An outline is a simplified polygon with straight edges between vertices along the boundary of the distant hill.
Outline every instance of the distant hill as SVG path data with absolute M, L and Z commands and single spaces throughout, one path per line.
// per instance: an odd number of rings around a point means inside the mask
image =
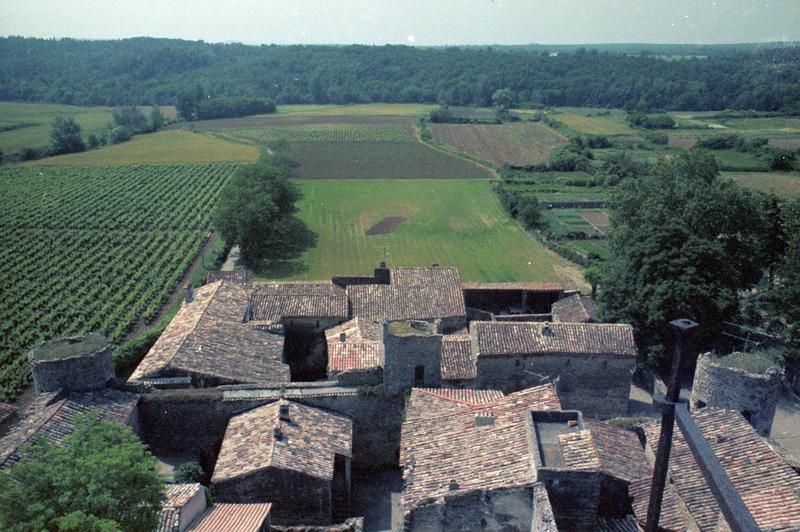
M 752 109 L 774 111 L 798 108 L 800 100 L 800 48 L 794 43 L 747 44 L 718 46 L 618 44 L 585 46 L 549 45 L 450 47 L 423 48 L 403 46 L 254 46 L 165 39 L 141 38 L 110 41 L 52 40 L 0 37 L 0 99 L 90 105 L 154 104 L 172 105 L 181 91 L 204 96 L 258 96 L 274 98 L 278 103 L 336 103 L 381 102 L 432 103 L 445 101 L 453 105 L 489 105 L 495 89 L 510 87 L 521 101 L 548 105 L 687 110 Z

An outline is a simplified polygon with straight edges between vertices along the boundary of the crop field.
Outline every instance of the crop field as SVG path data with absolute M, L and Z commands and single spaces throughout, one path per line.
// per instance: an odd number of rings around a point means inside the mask
M 36 343 L 53 337 L 98 331 L 117 341 L 138 322 L 147 322 L 156 317 L 162 304 L 166 302 L 203 244 L 220 189 L 237 167 L 233 163 L 89 168 L 70 167 L 12 168 L 0 172 L 0 309 L 0 401 L 8 399 L 29 381 L 27 350 Z
M 622 119 L 611 116 L 598 116 L 594 115 L 590 116 L 576 112 L 564 111 L 549 115 L 553 118 L 557 120 L 573 131 L 580 134 L 612 136 L 619 135 L 636 135 L 636 132 L 627 124 Z
M 530 122 L 520 122 L 498 125 L 474 124 L 431 124 L 431 131 L 435 140 L 456 150 L 499 166 L 505 163 L 521 165 L 547 161 L 552 149 L 567 142 L 567 138 L 543 124 Z
M 49 144 L 49 134 L 52 120 L 59 116 L 71 116 L 81 125 L 85 139 L 92 133 L 97 134 L 101 133 L 112 118 L 111 109 L 103 107 L 84 107 L 61 105 L 0 102 L 0 148 L 4 153 L 9 154 L 25 147 L 39 148 Z
M 555 208 L 545 211 L 544 218 L 547 223 L 549 233 L 556 238 L 568 237 L 571 235 L 582 234 L 588 237 L 603 234 L 583 217 L 583 213 L 588 211 L 581 209 L 569 209 Z M 596 210 L 591 210 L 591 212 L 599 212 Z
M 235 135 L 253 138 L 268 144 L 281 139 L 291 143 L 329 143 L 352 142 L 414 142 L 410 132 L 410 128 L 395 124 L 380 125 L 376 124 L 321 123 L 290 126 L 270 126 L 253 129 L 233 129 L 228 131 Z
M 420 116 L 426 114 L 438 106 L 431 104 L 375 103 L 368 104 L 336 105 L 311 104 L 279 105 L 275 115 L 282 116 Z
M 183 130 L 168 130 L 155 133 L 135 136 L 129 141 L 85 152 L 62 155 L 29 162 L 24 165 L 37 166 L 63 165 L 68 166 L 98 166 L 144 164 L 255 162 L 259 156 L 258 148 L 245 144 L 232 142 L 204 134 L 193 133 Z
M 421 266 L 435 263 L 458 267 L 463 281 L 509 281 L 516 280 L 549 281 L 560 280 L 559 273 L 568 265 L 529 236 L 520 225 L 507 216 L 487 180 L 367 180 L 362 181 L 299 181 L 303 194 L 300 215 L 318 235 L 317 244 L 296 264 L 278 266 L 261 274 L 262 278 L 324 279 L 336 274 L 368 274 L 387 255 L 390 264 L 397 266 Z M 406 219 L 389 232 L 367 236 L 367 232 L 379 222 L 391 217 Z
M 751 190 L 767 193 L 773 193 L 779 196 L 787 199 L 800 197 L 800 173 L 764 172 L 722 172 L 722 176 L 731 179 L 741 186 Z
M 334 143 L 299 143 L 289 144 L 288 155 L 300 165 L 292 171 L 295 177 L 307 179 L 424 179 L 487 178 L 491 177 L 489 171 L 476 164 L 442 152 L 417 142 L 386 142 L 352 143 L 338 142 Z

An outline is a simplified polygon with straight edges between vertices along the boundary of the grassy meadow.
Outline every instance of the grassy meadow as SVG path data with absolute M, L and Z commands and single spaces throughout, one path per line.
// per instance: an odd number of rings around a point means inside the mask
M 767 193 L 773 193 L 781 197 L 788 199 L 800 197 L 800 174 L 796 172 L 794 173 L 778 172 L 722 172 L 722 176 L 731 179 L 741 186 L 751 190 Z
M 529 236 L 518 223 L 507 217 L 487 180 L 383 180 L 337 181 L 299 181 L 303 194 L 300 215 L 318 235 L 317 244 L 295 264 L 261 272 L 260 278 L 324 279 L 336 274 L 368 274 L 383 259 L 385 250 L 389 263 L 395 266 L 417 266 L 435 263 L 458 267 L 463 281 L 511 281 L 518 280 L 570 282 L 560 275 L 569 266 Z M 382 219 L 398 215 L 407 219 L 390 234 L 367 236 L 366 231 Z
M 591 135 L 603 135 L 607 136 L 628 135 L 637 135 L 636 131 L 624 122 L 624 118 L 617 118 L 610 115 L 603 115 L 599 116 L 595 115 L 590 115 L 564 110 L 550 115 L 551 117 L 560 122 L 575 133 Z
M 227 141 L 205 134 L 194 133 L 183 130 L 167 130 L 155 133 L 135 136 L 129 141 L 114 145 L 105 146 L 94 150 L 45 158 L 23 164 L 30 166 L 46 166 L 57 165 L 80 166 L 98 166 L 143 164 L 242 162 L 255 162 L 259 156 L 259 149 L 255 146 Z

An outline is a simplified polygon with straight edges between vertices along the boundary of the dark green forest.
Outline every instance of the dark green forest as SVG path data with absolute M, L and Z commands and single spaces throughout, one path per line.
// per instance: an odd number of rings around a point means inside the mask
M 178 94 L 198 91 L 217 97 L 267 97 L 279 103 L 444 102 L 454 105 L 490 105 L 494 90 L 510 87 L 518 101 L 554 106 L 596 106 L 646 110 L 693 110 L 754 109 L 768 111 L 797 111 L 800 106 L 800 47 L 780 45 L 701 46 L 677 45 L 642 47 L 636 54 L 637 45 L 587 47 L 448 47 L 426 48 L 402 46 L 256 46 L 145 38 L 108 41 L 0 38 L 0 100 L 52 102 L 87 105 L 175 104 Z

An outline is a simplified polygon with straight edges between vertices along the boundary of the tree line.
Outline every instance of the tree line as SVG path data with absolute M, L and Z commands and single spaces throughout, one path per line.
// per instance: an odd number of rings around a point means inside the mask
M 112 41 L 48 40 L 13 37 L 0 39 L 0 99 L 92 105 L 175 104 L 180 95 L 194 91 L 198 83 L 211 98 L 235 97 L 268 98 L 280 103 L 444 102 L 453 105 L 491 105 L 496 90 L 509 88 L 518 102 L 534 102 L 552 106 L 596 106 L 635 109 L 701 110 L 742 109 L 797 111 L 800 104 L 800 47 L 723 47 L 708 56 L 671 60 L 648 54 L 617 53 L 612 49 L 566 49 L 556 54 L 537 47 L 443 47 L 425 48 L 402 46 L 253 46 L 145 38 Z

